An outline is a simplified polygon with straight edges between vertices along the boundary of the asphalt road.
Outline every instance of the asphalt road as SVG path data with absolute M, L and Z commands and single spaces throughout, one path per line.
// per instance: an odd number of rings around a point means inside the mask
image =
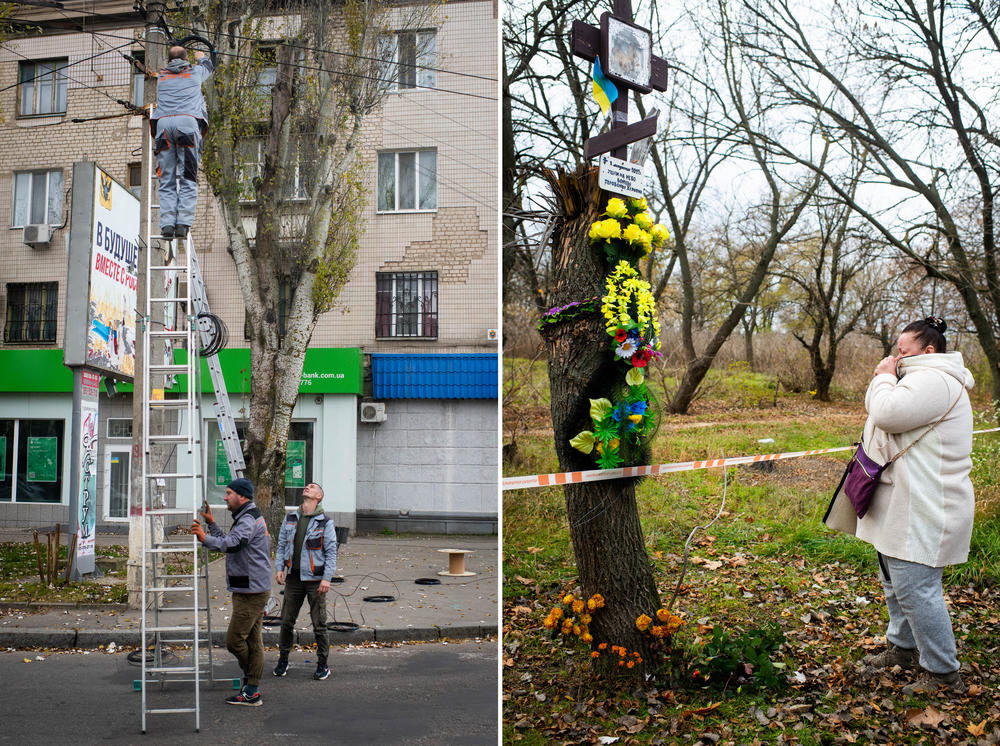
M 0 744 L 104 743 L 117 744 L 272 744 L 276 742 L 342 744 L 498 744 L 498 654 L 496 641 L 408 644 L 390 648 L 332 648 L 329 662 L 333 673 L 325 682 L 311 679 L 316 664 L 312 653 L 293 651 L 288 676 L 278 679 L 269 674 L 277 654 L 269 650 L 261 690 L 264 704 L 258 708 L 231 706 L 223 700 L 236 692 L 222 683 L 201 686 L 201 731 L 196 733 L 192 713 L 147 715 L 147 734 L 141 734 L 141 694 L 133 690 L 133 680 L 140 678 L 139 667 L 129 663 L 123 653 L 18 651 L 0 653 Z M 162 690 L 156 685 L 147 688 L 148 706 L 157 708 L 193 706 L 193 685 L 175 683 Z M 218 675 L 240 675 L 227 651 L 217 649 Z

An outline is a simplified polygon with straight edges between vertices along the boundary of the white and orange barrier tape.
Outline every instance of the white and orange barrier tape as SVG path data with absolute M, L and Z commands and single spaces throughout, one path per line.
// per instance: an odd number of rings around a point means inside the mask
M 502 481 L 502 490 L 522 489 L 617 479 L 622 478 L 651 476 L 658 474 L 673 473 L 764 462 L 852 450 L 854 446 L 839 447 L 792 452 L 777 453 L 651 465 L 546 474 L 505 477 Z M 984 430 L 974 431 L 973 435 L 1000 431 L 1000 427 Z

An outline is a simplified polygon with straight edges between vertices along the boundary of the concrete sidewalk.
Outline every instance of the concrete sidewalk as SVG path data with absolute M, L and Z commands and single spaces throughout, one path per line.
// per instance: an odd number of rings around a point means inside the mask
M 423 641 L 484 637 L 497 634 L 500 568 L 497 537 L 397 535 L 391 536 L 353 536 L 339 548 L 337 573 L 345 582 L 333 584 L 327 599 L 328 621 L 359 625 L 352 631 L 329 631 L 331 645 L 368 642 Z M 46 607 L 0 602 L 0 648 L 46 647 L 51 648 L 93 648 L 113 642 L 118 646 L 139 646 L 140 611 L 111 605 L 51 604 Z M 211 553 L 209 571 L 212 642 L 223 647 L 231 606 L 225 582 L 224 557 Z M 466 557 L 466 570 L 477 573 L 469 577 L 445 577 L 437 572 L 449 569 L 449 555 L 439 549 L 463 549 L 472 551 Z M 310 646 L 313 635 L 306 601 L 296 623 L 296 643 Z M 191 624 L 194 616 L 186 612 L 162 612 L 161 625 Z M 31 541 L 31 531 L 0 530 L 0 541 Z M 278 626 L 264 626 L 264 640 L 266 645 L 277 645 Z M 282 585 L 272 584 L 273 615 L 279 615 Z M 125 535 L 99 535 L 97 544 L 128 543 Z M 173 606 L 191 606 L 190 594 L 172 593 Z M 423 578 L 440 579 L 440 585 L 426 585 L 413 582 Z M 394 597 L 387 602 L 365 601 L 365 597 Z

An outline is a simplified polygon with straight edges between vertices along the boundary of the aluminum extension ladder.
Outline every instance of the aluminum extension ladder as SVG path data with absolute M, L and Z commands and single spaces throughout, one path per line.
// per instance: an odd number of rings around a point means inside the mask
M 237 688 L 241 680 L 214 676 L 208 555 L 195 536 L 176 536 L 158 540 L 163 520 L 170 515 L 185 525 L 198 516 L 198 510 L 207 496 L 201 422 L 199 352 L 213 340 L 205 288 L 190 234 L 184 239 L 165 240 L 160 234 L 152 196 L 158 193 L 154 156 L 149 156 L 150 189 L 144 216 L 149 240 L 167 241 L 166 261 L 153 265 L 151 247 L 146 247 L 146 293 L 142 319 L 143 387 L 133 395 L 143 396 L 142 529 L 141 679 L 132 683 L 141 692 L 142 732 L 146 732 L 148 714 L 193 713 L 195 730 L 200 731 L 200 684 L 227 681 Z M 216 396 L 215 411 L 231 475 L 242 476 L 245 464 L 218 358 L 205 357 Z M 169 682 L 193 683 L 193 706 L 150 708 L 147 695 L 150 684 L 159 684 L 162 689 Z M 184 557 L 182 572 L 166 572 L 165 555 Z M 175 397 L 167 398 L 164 391 L 173 387 L 181 375 L 185 384 Z M 154 311 L 161 311 L 162 328 L 152 328 Z M 184 615 L 184 624 L 164 618 L 175 613 Z M 170 646 L 189 649 L 190 654 L 177 655 Z M 175 362 L 181 350 L 186 356 L 185 362 Z M 187 463 L 189 471 L 179 471 L 179 463 Z

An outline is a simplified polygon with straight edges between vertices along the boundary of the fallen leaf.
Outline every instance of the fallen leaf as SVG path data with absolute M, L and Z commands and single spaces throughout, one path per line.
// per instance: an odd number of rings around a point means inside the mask
M 913 727 L 935 729 L 945 720 L 947 716 L 932 706 L 928 705 L 923 711 L 918 708 L 908 709 L 905 715 L 908 724 Z
M 520 605 L 514 606 L 512 612 L 514 616 L 521 614 L 527 614 L 531 613 L 531 608 L 526 606 Z
M 32 661 L 32 660 L 28 658 L 24 658 L 23 661 L 26 663 L 31 663 Z
M 721 704 L 721 701 L 716 703 L 713 703 L 705 707 L 685 711 L 681 713 L 680 718 L 683 719 L 692 716 L 697 716 L 704 715 L 718 708 Z
M 544 548 L 533 546 L 527 548 L 527 551 L 532 554 L 536 554 L 544 550 L 542 549 Z
M 705 560 L 704 565 L 705 569 L 712 570 L 717 570 L 724 564 L 720 561 L 714 560 L 706 561 Z
M 598 739 L 600 744 L 611 744 L 616 743 L 619 739 L 619 737 L 613 736 L 599 736 Z
M 977 725 L 970 723 L 967 727 L 967 731 L 972 735 L 976 737 L 980 737 L 984 734 L 987 720 L 985 719 Z
M 525 585 L 531 585 L 535 583 L 534 579 L 524 577 L 519 575 L 515 575 L 516 580 Z

